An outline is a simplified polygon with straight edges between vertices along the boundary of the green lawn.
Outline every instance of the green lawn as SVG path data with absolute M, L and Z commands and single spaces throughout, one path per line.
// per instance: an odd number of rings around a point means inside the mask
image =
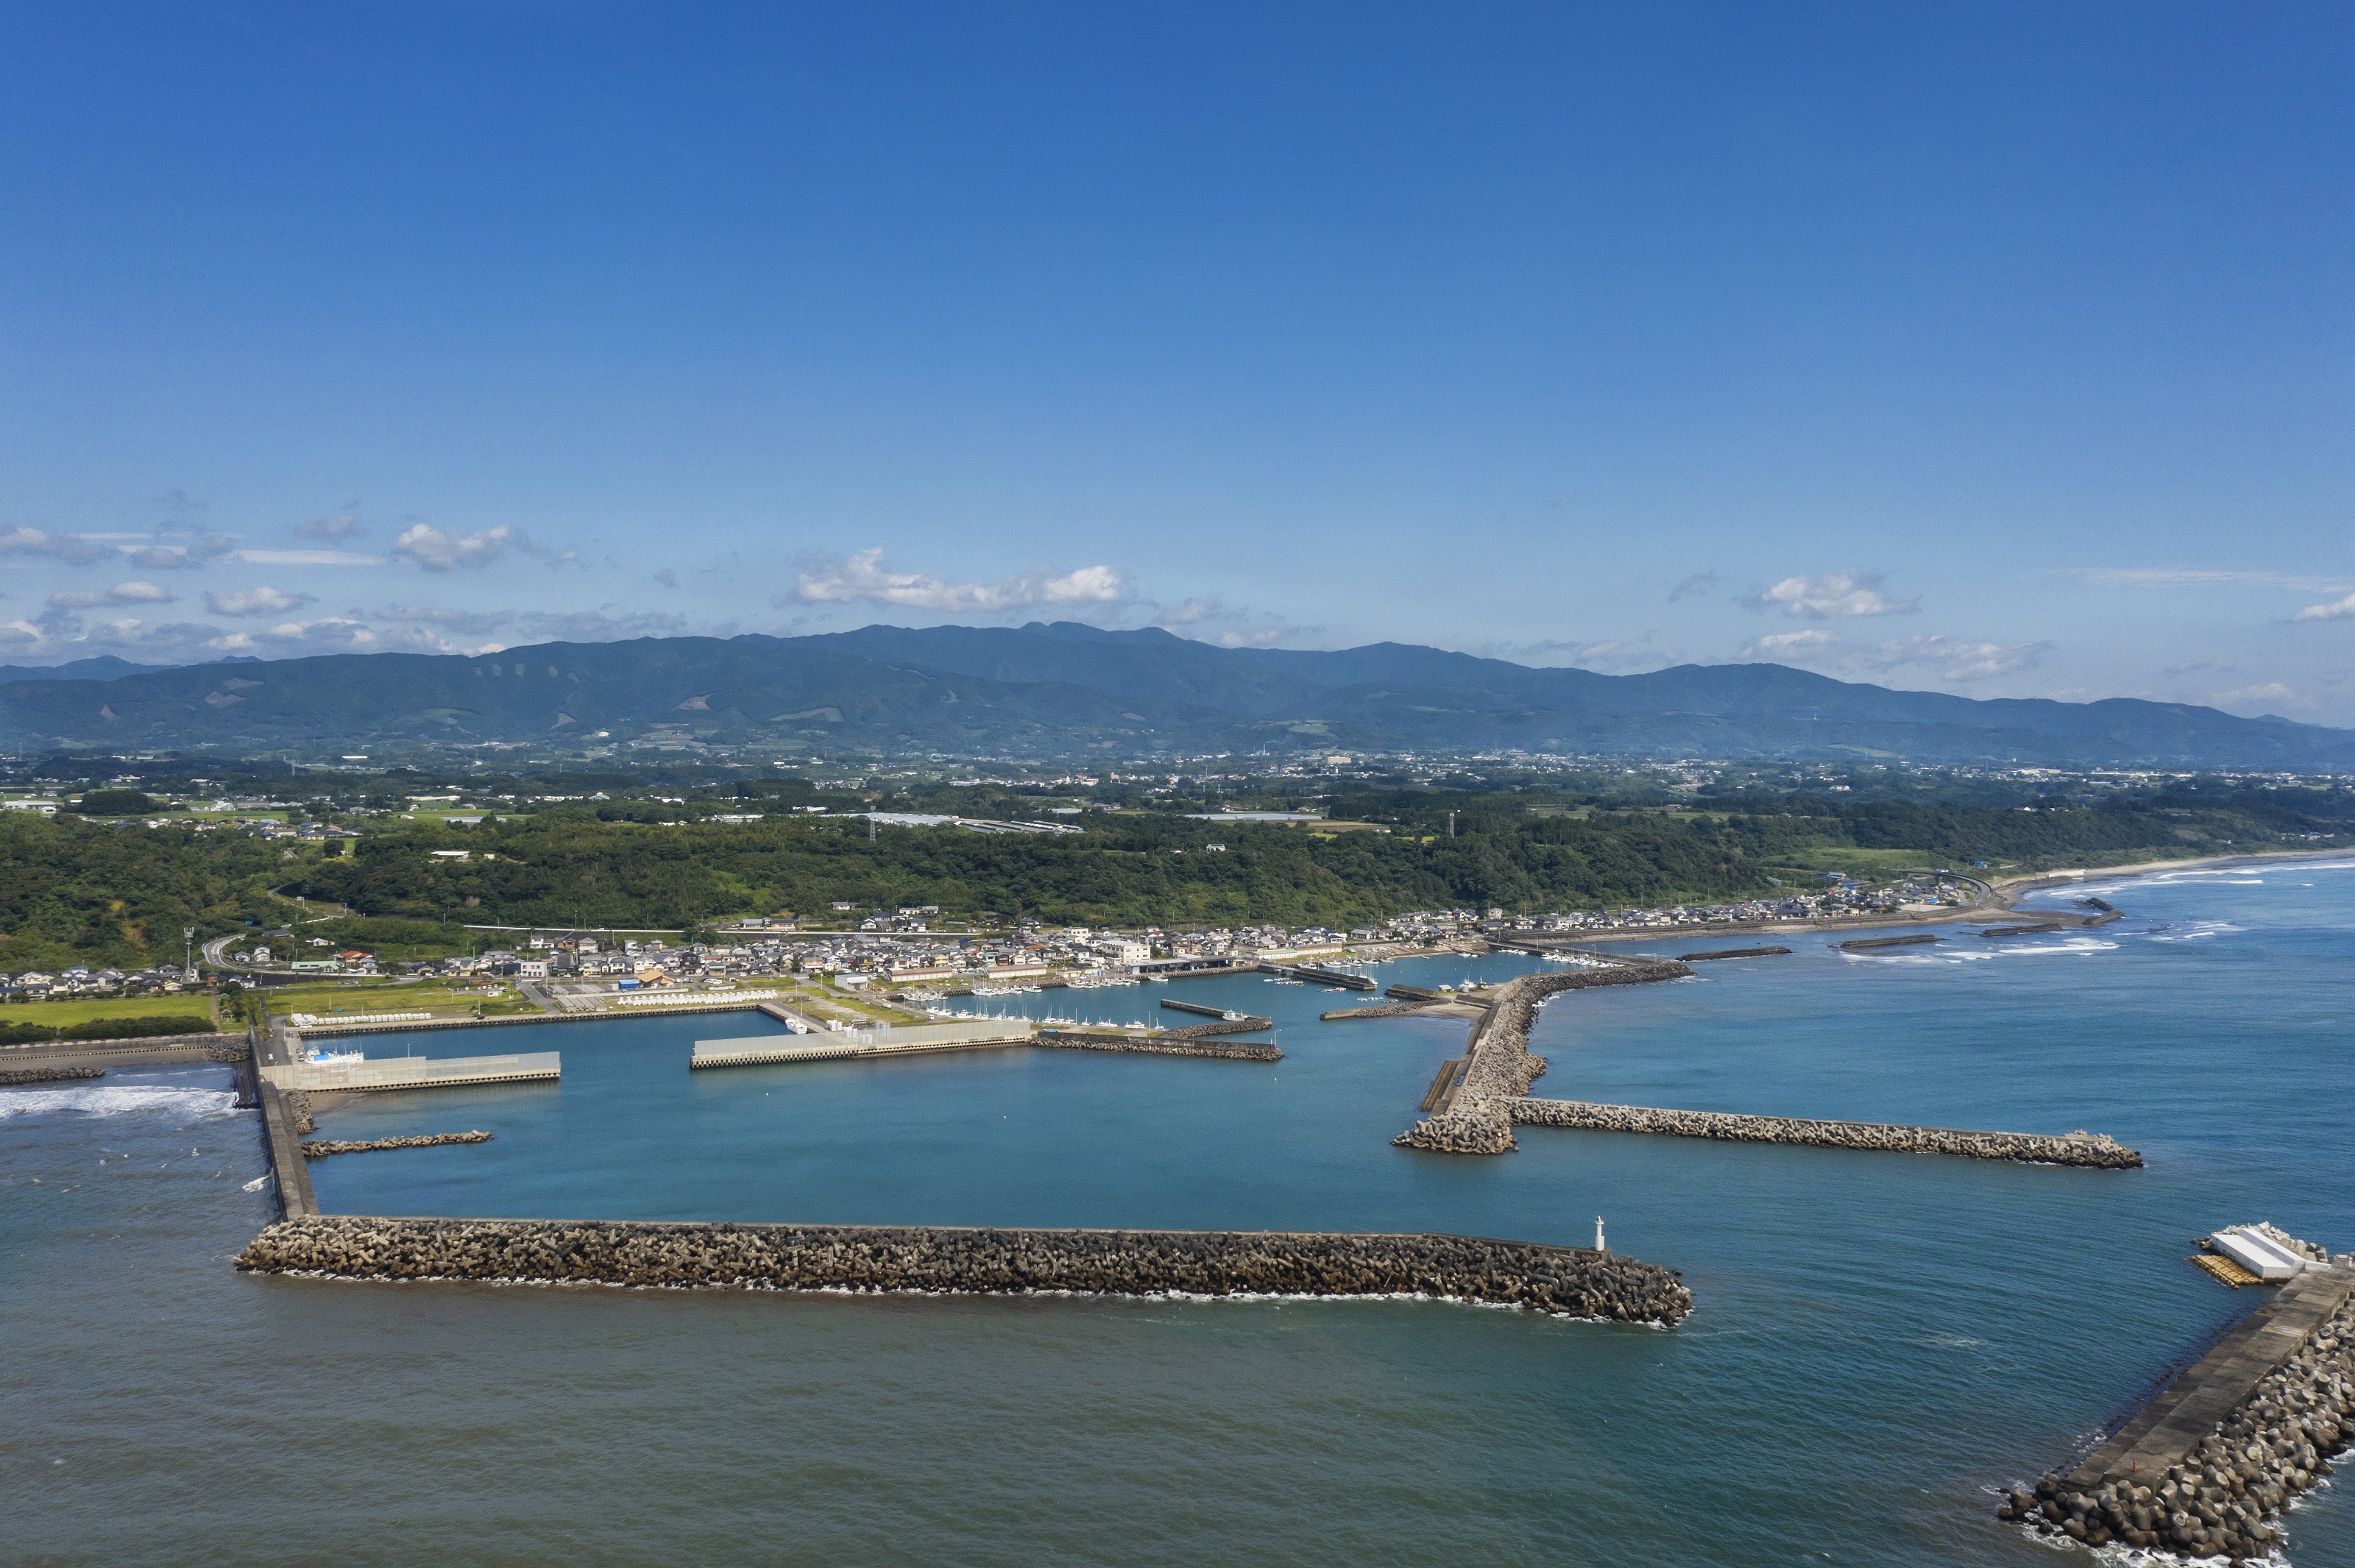
M 325 1015 L 336 1012 L 371 1012 L 462 1009 L 470 1011 L 479 1003 L 488 1014 L 538 1011 L 505 984 L 472 987 L 432 983 L 403 984 L 363 981 L 346 985 L 272 987 L 261 993 L 273 1017 L 303 1012 Z
M 164 995 L 107 999 L 77 999 L 7 1005 L 0 1008 L 0 1024 L 35 1024 L 62 1028 L 96 1019 L 185 1016 L 209 1019 L 213 1016 L 208 997 L 199 994 L 170 996 Z

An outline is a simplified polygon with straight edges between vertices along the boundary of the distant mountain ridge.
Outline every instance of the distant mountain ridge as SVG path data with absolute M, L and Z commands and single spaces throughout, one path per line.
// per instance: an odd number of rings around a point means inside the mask
M 1018 628 L 877 626 L 805 637 L 656 638 L 602 644 L 550 643 L 484 656 L 347 655 L 155 669 L 48 671 L 0 684 L 0 743 L 14 747 L 224 747 L 262 750 L 398 742 L 574 741 L 773 746 L 795 750 L 1053 756 L 1156 752 L 1519 750 L 1631 756 L 1893 759 L 1930 762 L 2307 770 L 2355 770 L 2355 732 L 2138 699 L 1979 699 L 1850 683 L 1777 665 L 1685 666 L 1629 677 L 1539 667 L 1398 643 L 1333 651 L 1220 648 L 1162 632 L 1036 623 Z

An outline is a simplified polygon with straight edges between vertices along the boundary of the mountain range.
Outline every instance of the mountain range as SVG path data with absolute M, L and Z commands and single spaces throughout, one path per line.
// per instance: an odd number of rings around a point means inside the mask
M 1534 667 L 1392 642 L 1336 651 L 1217 647 L 1161 632 L 1037 623 L 1018 628 L 883 627 L 799 637 L 667 638 L 536 645 L 478 656 L 381 653 L 155 668 L 101 659 L 45 670 L 1 669 L 0 744 L 15 748 L 310 750 L 400 743 L 749 745 L 797 752 L 1026 756 L 1234 752 L 1527 751 L 1613 755 L 2307 770 L 2355 769 L 2355 732 L 2149 700 L 1978 699 L 1848 682 L 1773 664 L 1685 666 L 1627 677 Z

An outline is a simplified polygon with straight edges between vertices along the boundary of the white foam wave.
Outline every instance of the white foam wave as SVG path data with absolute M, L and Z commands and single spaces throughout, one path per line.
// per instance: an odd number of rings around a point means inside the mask
M 2012 942 L 1997 950 L 1999 955 L 2015 955 L 2084 954 L 2113 951 L 2120 945 L 2116 942 L 2087 937 L 2074 937 L 2052 944 L 2027 944 Z
M 1839 955 L 1846 961 L 1881 965 L 1948 965 L 1993 958 L 1998 955 L 1995 951 L 1956 947 L 1927 953 L 1896 951 L 1869 952 L 1844 952 Z
M 2237 933 L 2244 929 L 2229 922 L 2214 921 L 2178 923 L 2158 928 L 2147 933 L 2153 941 L 2176 942 L 2199 941 L 2223 934 Z
M 95 1117 L 141 1112 L 165 1112 L 193 1121 L 234 1112 L 237 1096 L 230 1092 L 157 1086 L 104 1085 L 89 1087 L 0 1091 L 0 1117 L 73 1112 Z

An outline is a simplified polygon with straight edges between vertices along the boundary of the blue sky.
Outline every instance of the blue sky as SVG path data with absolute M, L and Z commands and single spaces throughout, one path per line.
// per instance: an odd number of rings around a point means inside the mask
M 2354 14 L 2339 5 L 1806 6 L 244 5 L 0 5 L 0 661 L 486 646 L 565 637 L 1073 618 L 1302 646 L 1403 640 L 1613 671 L 1751 657 L 1967 695 L 2153 696 L 2355 725 Z

